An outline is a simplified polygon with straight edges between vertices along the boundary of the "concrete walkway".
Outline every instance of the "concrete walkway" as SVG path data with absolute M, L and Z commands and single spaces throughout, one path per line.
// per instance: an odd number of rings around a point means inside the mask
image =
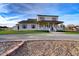
M 11 35 L 0 35 L 0 42 L 3 41 L 21 41 L 34 40 L 79 40 L 79 35 L 77 34 L 66 34 L 59 32 L 51 32 L 53 33 L 49 33 L 39 34 L 17 34 L 13 35 L 15 34 Z

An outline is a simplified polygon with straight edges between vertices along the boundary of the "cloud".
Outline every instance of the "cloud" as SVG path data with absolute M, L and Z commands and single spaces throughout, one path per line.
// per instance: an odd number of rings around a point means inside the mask
M 0 26 L 7 26 L 11 27 L 15 25 L 16 23 L 17 25 L 18 19 L 17 20 L 7 21 L 8 18 L 3 18 L 1 15 L 0 17 Z M 18 17 L 14 17 L 12 18 L 16 18 Z M 21 21 L 20 19 L 19 21 Z
M 69 24 L 79 25 L 79 14 L 68 14 L 66 15 L 61 16 L 60 15 L 59 20 L 64 21 L 64 25 L 65 23 L 66 25 Z
M 0 13 L 8 13 L 8 11 L 6 7 L 8 4 L 6 4 L 0 3 Z
M 17 20 L 9 21 L 4 20 L 4 22 L 0 20 L 0 26 L 6 26 L 11 27 L 15 26 L 16 23 L 17 25 L 18 21 Z M 20 18 L 19 21 L 21 21 Z
M 10 22 L 12 17 L 12 21 L 14 19 L 15 20 L 14 16 L 15 17 L 18 16 L 17 19 L 19 18 L 23 19 L 21 18 L 25 18 L 26 17 L 26 18 L 30 16 L 31 17 L 36 15 L 37 14 L 43 13 L 41 12 L 41 8 L 39 8 L 35 5 L 37 4 L 30 4 L 26 3 L 28 4 L 20 3 L 22 4 L 17 3 L 19 4 L 15 3 L 11 3 L 7 4 L 0 4 L 1 8 L 0 6 L 0 15 L 6 19 L 7 18 Z M 5 11 L 6 11 L 6 12 L 5 13 Z M 24 17 L 24 16 L 25 16 L 25 17 Z
M 1 4 L 0 5 L 0 23 L 3 24 L 9 24 L 13 23 L 14 24 L 19 21 L 22 20 L 24 20 L 30 18 L 36 18 L 36 15 L 39 14 L 54 15 L 58 15 L 61 17 L 58 19 L 65 21 L 66 24 L 68 24 L 72 22 L 73 23 L 78 23 L 79 13 L 79 6 L 78 8 L 79 4 L 74 4 L 70 3 L 72 4 L 68 4 L 62 3 L 64 4 L 56 3 L 3 3 Z

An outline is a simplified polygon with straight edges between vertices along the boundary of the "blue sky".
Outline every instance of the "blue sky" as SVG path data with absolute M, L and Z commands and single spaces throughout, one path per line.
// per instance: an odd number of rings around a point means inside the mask
M 5 25 L 9 26 L 9 27 L 13 26 L 18 22 L 22 20 L 27 20 L 29 18 L 37 18 L 35 17 L 39 14 L 46 15 L 58 15 L 59 16 L 59 20 L 64 21 L 65 26 L 66 25 L 68 24 L 72 24 L 79 25 L 79 4 L 77 3 L 68 3 L 70 4 L 66 3 L 1 3 L 0 6 L 0 25 L 4 26 Z

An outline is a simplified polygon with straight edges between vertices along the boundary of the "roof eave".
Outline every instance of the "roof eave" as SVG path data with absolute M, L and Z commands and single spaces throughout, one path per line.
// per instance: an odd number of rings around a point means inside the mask
M 42 16 L 53 17 L 60 17 L 56 15 L 36 15 L 38 16 Z

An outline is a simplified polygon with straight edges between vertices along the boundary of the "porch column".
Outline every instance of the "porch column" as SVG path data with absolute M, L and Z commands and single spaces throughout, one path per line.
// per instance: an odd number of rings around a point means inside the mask
M 37 26 L 37 30 L 41 29 L 40 28 L 38 23 Z
M 56 31 L 56 26 L 54 22 L 53 27 L 53 31 Z
M 57 31 L 58 24 L 55 24 L 55 30 Z
M 49 21 L 48 23 L 48 27 L 49 33 L 51 31 Z
M 19 24 L 16 25 L 18 26 L 16 26 L 18 31 L 19 31 L 19 27 L 20 29 Z

